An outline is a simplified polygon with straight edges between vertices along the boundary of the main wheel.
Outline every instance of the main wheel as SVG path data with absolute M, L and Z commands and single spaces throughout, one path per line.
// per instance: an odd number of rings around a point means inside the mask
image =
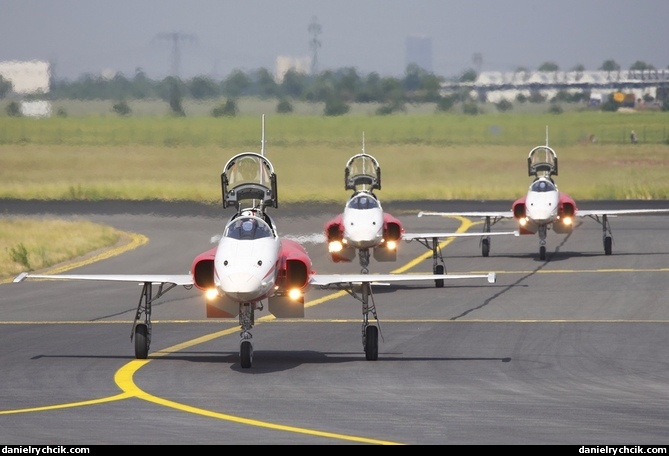
M 490 246 L 490 240 L 488 239 L 483 239 L 482 242 L 482 255 L 483 257 L 487 257 L 489 256 Z
M 252 364 L 252 360 L 253 350 L 252 343 L 246 340 L 241 342 L 240 347 L 240 363 L 242 368 L 250 368 Z
M 542 260 L 542 261 L 546 259 L 546 248 L 545 246 L 541 246 L 540 249 L 540 260 Z
M 610 236 L 606 236 L 604 239 L 604 247 L 605 255 L 611 255 L 612 253 L 612 239 Z
M 378 327 L 371 325 L 366 328 L 365 337 L 365 352 L 367 360 L 374 361 L 378 359 Z
M 148 333 L 148 328 L 146 324 L 137 324 L 135 327 L 134 339 L 135 343 L 135 355 L 137 359 L 147 359 L 149 349 L 150 341 Z
M 435 274 L 438 275 L 442 275 L 445 273 L 445 269 L 443 265 L 437 265 L 435 269 Z M 442 288 L 444 285 L 444 280 L 442 279 L 437 279 L 436 281 L 435 279 L 435 284 L 436 288 Z

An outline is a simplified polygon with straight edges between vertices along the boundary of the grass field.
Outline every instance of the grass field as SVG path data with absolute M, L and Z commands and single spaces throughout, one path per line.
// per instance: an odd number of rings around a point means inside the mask
M 666 171 L 669 160 L 669 113 L 653 112 L 629 113 L 606 113 L 597 111 L 554 115 L 496 114 L 472 116 L 441 115 L 343 116 L 337 117 L 278 115 L 266 116 L 265 151 L 277 171 L 281 200 L 287 203 L 308 200 L 345 200 L 343 169 L 348 158 L 362 151 L 364 133 L 366 152 L 376 157 L 382 168 L 382 196 L 385 200 L 438 199 L 511 199 L 528 184 L 527 155 L 532 147 L 545 143 L 547 127 L 550 145 L 554 147 L 559 159 L 559 184 L 579 199 L 669 199 Z M 143 199 L 220 201 L 220 173 L 228 159 L 241 151 L 261 151 L 261 125 L 260 116 L 175 118 L 164 117 L 128 118 L 91 116 L 83 118 L 52 118 L 48 119 L 0 118 L 0 198 L 79 199 Z M 640 143 L 630 144 L 629 131 L 635 130 Z
M 361 114 L 332 117 L 300 115 L 266 115 L 265 151 L 278 176 L 280 204 L 314 201 L 345 202 L 350 193 L 344 189 L 344 166 L 350 157 L 362 151 L 364 132 L 365 150 L 379 161 L 382 171 L 382 188 L 377 192 L 382 201 L 430 199 L 513 200 L 524 193 L 531 180 L 527 172 L 527 157 L 532 146 L 545 144 L 547 127 L 550 145 L 556 150 L 559 161 L 557 184 L 578 200 L 638 199 L 669 200 L 669 112 L 606 113 L 597 111 L 559 114 L 488 114 L 473 116 L 445 114 L 423 114 L 380 116 Z M 59 200 L 148 199 L 196 201 L 220 205 L 220 175 L 228 159 L 242 151 L 261 152 L 261 115 L 215 118 L 208 116 L 177 118 L 151 116 L 123 118 L 107 113 L 77 117 L 39 119 L 0 117 L 0 198 Z M 107 227 L 89 224 L 82 228 L 81 221 L 42 220 L 30 223 L 5 214 L 0 224 L 0 278 L 11 277 L 22 271 L 42 269 L 89 251 L 116 243 L 120 234 Z M 640 143 L 630 144 L 629 131 L 635 130 Z M 76 231 L 77 236 L 63 236 Z

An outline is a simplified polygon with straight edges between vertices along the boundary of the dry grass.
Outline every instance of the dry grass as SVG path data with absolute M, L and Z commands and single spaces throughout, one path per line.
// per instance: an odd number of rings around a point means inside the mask
M 63 220 L 51 218 L 25 218 L 5 217 L 0 222 L 0 280 L 15 276 L 21 272 L 26 271 L 38 270 L 76 258 L 98 249 L 115 245 L 121 237 L 122 233 L 111 227 L 84 220 Z
M 3 165 L 0 169 L 0 198 L 56 200 L 149 199 L 199 201 L 217 204 L 221 201 L 220 174 L 227 160 L 238 152 L 214 146 L 190 147 L 122 146 L 0 145 L 0 153 Z M 407 145 L 389 144 L 378 146 L 369 141 L 365 150 L 376 157 L 382 168 L 382 188 L 378 194 L 385 200 L 446 199 L 511 199 L 524 191 L 530 180 L 527 174 L 527 158 L 530 148 L 501 145 L 465 146 Z M 669 182 L 666 178 L 669 164 L 669 145 L 604 145 L 580 144 L 557 148 L 559 163 L 558 185 L 577 199 L 669 199 Z M 266 150 L 277 172 L 281 203 L 329 200 L 344 201 L 348 195 L 343 186 L 344 165 L 351 156 L 360 152 L 362 147 L 342 147 L 335 145 L 277 145 Z
M 349 195 L 344 188 L 343 176 L 346 160 L 362 151 L 362 133 L 366 138 L 365 151 L 379 160 L 382 171 L 382 188 L 378 193 L 383 201 L 429 199 L 513 200 L 524 193 L 531 180 L 527 173 L 527 155 L 533 146 L 543 144 L 546 125 L 550 126 L 550 144 L 556 149 L 559 160 L 558 186 L 578 200 L 637 199 L 669 200 L 668 164 L 669 152 L 667 116 L 663 113 L 636 113 L 632 115 L 598 112 L 556 116 L 543 114 L 466 116 L 417 114 L 380 117 L 364 113 L 336 118 L 316 116 L 272 116 L 268 119 L 266 152 L 277 172 L 280 204 L 308 201 L 334 201 L 343 203 Z M 0 117 L 0 198 L 53 200 L 152 199 L 196 201 L 220 204 L 220 174 L 227 160 L 241 151 L 260 151 L 260 124 L 258 116 L 221 119 L 208 117 L 180 119 L 145 117 L 127 119 L 116 117 L 105 108 L 105 114 L 79 118 L 28 119 Z M 15 219 L 6 213 L 0 221 L 0 278 L 11 277 L 26 269 L 40 269 L 115 243 L 120 234 L 112 228 L 81 221 Z M 640 144 L 629 144 L 627 137 L 631 128 L 638 132 Z M 273 111 L 270 105 L 259 108 L 262 113 Z M 587 141 L 591 134 L 598 140 L 594 143 Z

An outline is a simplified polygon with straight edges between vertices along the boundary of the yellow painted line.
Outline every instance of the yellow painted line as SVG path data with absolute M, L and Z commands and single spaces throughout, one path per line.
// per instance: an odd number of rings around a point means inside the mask
M 114 381 L 123 392 L 114 396 L 71 403 L 4 411 L 0 411 L 0 415 L 4 415 L 92 405 L 136 397 L 156 404 L 199 415 L 242 424 L 288 432 L 353 442 L 388 445 L 397 445 L 401 443 L 290 426 L 231 415 L 191 406 L 155 396 L 140 389 L 134 382 L 133 376 L 142 367 L 149 363 L 152 359 L 165 356 L 217 338 L 233 334 L 238 331 L 238 324 L 234 327 L 190 340 L 156 352 L 148 360 L 133 360 L 122 367 L 115 373 Z M 51 270 L 50 273 L 57 273 L 117 255 L 138 247 L 146 243 L 148 239 L 142 235 L 132 234 L 132 242 L 120 248 L 111 250 L 94 257 Z M 385 323 L 407 323 L 426 322 L 451 323 L 547 323 L 543 320 L 461 320 L 421 319 L 419 320 L 384 320 Z M 358 323 L 359 319 L 352 320 L 340 319 L 325 320 L 285 319 L 277 320 L 272 314 L 256 320 L 256 324 L 263 322 L 315 322 Z M 554 323 L 667 323 L 663 320 L 653 321 L 613 320 L 549 320 Z M 510 274 L 584 272 L 638 272 L 638 270 L 603 269 L 592 271 L 580 271 L 576 270 L 564 271 L 507 271 L 502 273 Z M 392 272 L 403 273 L 425 260 L 432 257 L 432 251 L 427 252 Z M 318 299 L 305 303 L 305 307 L 311 307 L 346 295 L 346 291 L 340 291 Z M 456 217 L 463 223 L 457 232 L 464 232 L 476 224 L 465 218 Z M 101 324 L 129 323 L 117 321 L 99 322 L 53 322 L 49 324 L 68 324 L 72 323 Z M 439 244 L 439 248 L 444 248 L 456 238 L 452 236 Z M 210 322 L 210 320 L 172 320 L 163 323 L 176 322 Z M 640 270 L 644 272 L 667 272 L 669 268 L 651 270 Z M 2 324 L 25 324 L 25 322 L 10 322 Z
M 421 262 L 427 259 L 432 259 L 432 251 L 428 249 L 425 253 L 417 257 L 401 267 L 391 272 L 394 273 L 403 273 L 419 264 Z M 483 222 L 473 222 L 466 218 L 457 216 L 459 217 L 454 217 L 461 221 L 461 225 L 456 232 L 459 233 L 466 232 L 473 226 Z M 443 249 L 449 244 L 453 242 L 457 237 L 451 237 L 446 239 L 439 244 L 439 248 Z
M 0 411 L 0 415 L 6 415 L 23 413 L 45 411 L 55 410 L 76 407 L 95 405 L 125 399 L 132 397 L 131 393 L 123 392 L 123 393 L 113 396 L 77 402 L 73 402 L 46 406 L 34 407 L 29 408 Z
M 60 273 L 79 267 L 97 262 L 106 259 L 110 258 L 135 249 L 147 243 L 148 239 L 146 236 L 135 233 L 126 233 L 131 237 L 131 241 L 125 245 L 107 250 L 99 254 L 83 260 L 66 264 L 62 266 L 49 269 L 44 274 L 55 274 Z
M 135 249 L 147 243 L 148 239 L 146 236 L 135 233 L 124 233 L 130 237 L 130 242 L 118 247 L 111 248 L 89 258 L 60 265 L 45 269 L 42 273 L 47 274 L 57 274 L 79 267 L 95 263 L 96 262 L 113 257 Z M 9 283 L 13 281 L 14 277 L 11 277 L 0 280 L 0 284 Z
M 400 443 L 349 435 L 327 432 L 304 428 L 290 426 L 221 413 L 184 404 L 158 397 L 148 393 L 138 387 L 134 382 L 133 375 L 142 367 L 148 363 L 150 360 L 135 360 L 128 363 L 116 372 L 114 379 L 117 385 L 128 395 L 167 407 L 190 413 L 217 419 L 248 425 L 282 431 L 347 441 L 363 443 L 387 445 L 400 445 Z M 238 327 L 200 337 L 162 350 L 153 354 L 152 357 L 162 357 L 223 336 L 238 332 Z

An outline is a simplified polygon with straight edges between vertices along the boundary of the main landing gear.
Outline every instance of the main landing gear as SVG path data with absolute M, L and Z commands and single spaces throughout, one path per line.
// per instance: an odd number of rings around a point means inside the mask
M 433 269 L 433 274 L 438 275 L 442 275 L 446 274 L 446 269 L 438 237 L 433 237 L 431 238 L 418 238 L 412 239 L 417 241 L 428 249 L 432 251 Z M 442 288 L 444 285 L 444 279 L 435 279 L 435 288 Z
M 176 284 L 168 283 L 161 283 L 155 296 L 153 294 L 153 284 L 150 282 L 145 282 L 143 286 L 135 317 L 131 334 L 131 341 L 134 339 L 136 359 L 147 359 L 151 340 L 151 331 L 152 327 L 151 320 L 151 306 L 154 301 L 162 296 L 170 290 L 176 287 Z
M 378 350 L 379 344 L 378 340 L 380 331 L 380 323 L 376 311 L 373 297 L 372 286 L 370 282 L 364 282 L 359 285 L 351 283 L 347 285 L 341 284 L 334 285 L 335 288 L 346 291 L 352 297 L 361 302 L 363 319 L 362 326 L 362 344 L 365 352 L 366 360 L 373 361 L 378 360 Z M 369 320 L 370 312 L 377 325 L 371 324 Z
M 598 219 L 595 220 L 602 226 L 603 232 L 603 239 L 604 249 L 605 255 L 612 255 L 612 235 L 607 215 L 603 215 L 601 221 Z
M 379 330 L 378 326 L 369 324 L 369 313 L 371 312 L 378 325 L 378 319 L 376 311 L 370 282 L 363 282 L 360 287 L 360 296 L 356 295 L 353 288 L 350 293 L 353 297 L 359 300 L 362 304 L 363 323 L 362 324 L 362 342 L 367 360 L 374 361 L 378 359 L 378 340 Z

